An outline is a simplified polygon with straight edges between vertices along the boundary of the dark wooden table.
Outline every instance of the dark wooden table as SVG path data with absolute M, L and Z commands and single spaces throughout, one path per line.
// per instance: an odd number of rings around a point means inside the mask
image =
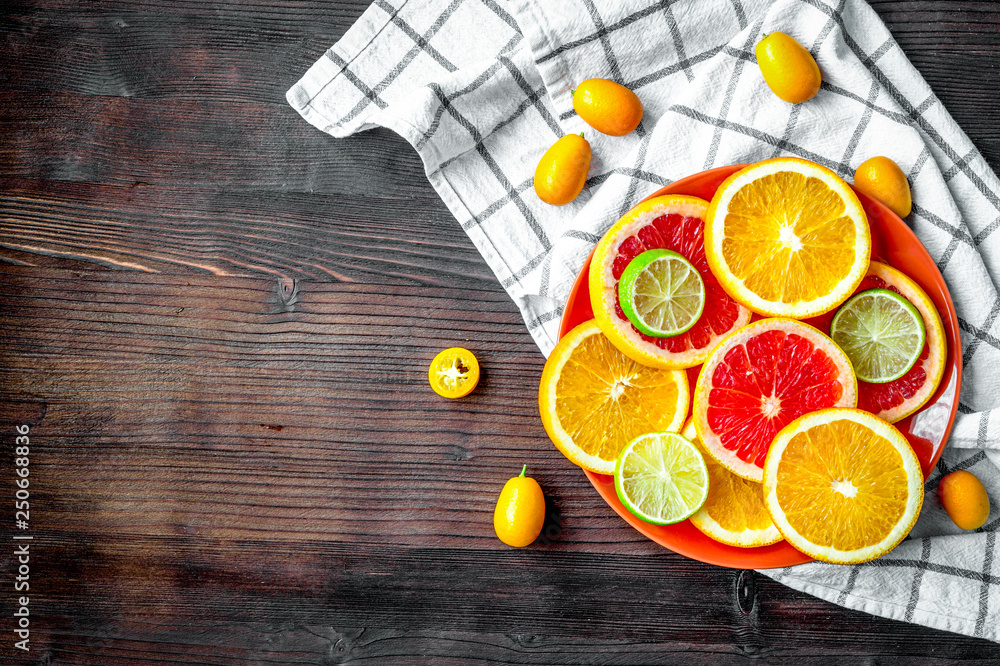
M 762 576 L 705 565 L 670 553 L 639 536 L 604 505 L 580 471 L 551 447 L 537 415 L 536 390 L 543 363 L 513 304 L 427 182 L 415 151 L 388 130 L 335 141 L 307 124 L 286 105 L 283 92 L 364 12 L 367 1 L 4 0 L 0 14 L 0 442 L 0 591 L 0 661 L 53 664 L 448 662 L 476 659 L 525 663 L 728 663 L 754 659 L 787 663 L 998 662 L 997 644 L 864 615 L 789 590 Z M 905 50 L 994 168 L 1000 167 L 1000 3 L 875 1 L 874 5 Z M 491 514 L 500 487 L 526 461 L 552 504 L 546 540 L 522 551 L 505 547 L 493 536 Z M 439 399 L 426 384 L 426 364 L 439 349 L 459 343 L 477 352 L 485 372 L 478 390 L 462 402 Z M 14 650 L 15 569 L 14 535 L 30 535 L 30 653 Z M 14 427 L 30 425 L 30 528 L 14 529 Z

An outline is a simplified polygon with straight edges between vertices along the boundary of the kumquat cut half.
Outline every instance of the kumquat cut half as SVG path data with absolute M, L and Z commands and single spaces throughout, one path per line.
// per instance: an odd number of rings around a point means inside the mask
M 477 386 L 480 376 L 480 367 L 477 359 L 473 353 L 466 349 L 459 347 L 454 347 L 440 351 L 432 361 L 428 369 L 428 378 L 432 389 L 440 396 L 451 399 L 460 398 L 469 394 Z

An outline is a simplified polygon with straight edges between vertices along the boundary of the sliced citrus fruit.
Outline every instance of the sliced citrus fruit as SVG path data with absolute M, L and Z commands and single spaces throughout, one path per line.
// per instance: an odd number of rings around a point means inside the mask
M 714 196 L 707 214 L 705 230 L 705 250 L 708 263 L 724 289 L 737 301 L 760 314 L 798 318 L 811 317 L 835 308 L 853 292 L 867 270 L 871 246 L 870 228 L 860 201 L 848 185 L 831 170 L 809 161 L 786 157 L 762 161 L 738 171 L 723 182 Z
M 830 336 L 845 352 L 852 363 L 858 380 L 871 383 L 886 383 L 900 378 L 915 364 L 925 345 L 925 328 L 919 311 L 902 296 L 889 290 L 876 288 L 863 291 L 852 297 L 838 309 L 831 323 Z
M 628 357 L 649 366 L 671 369 L 693 367 L 703 362 L 717 342 L 730 332 L 750 321 L 751 313 L 728 296 L 712 273 L 705 258 L 704 237 L 704 221 L 708 203 L 700 198 L 682 195 L 667 195 L 650 199 L 637 205 L 610 228 L 595 248 L 588 277 L 591 303 L 597 322 L 610 341 Z M 642 253 L 653 249 L 667 249 L 679 253 L 697 269 L 705 288 L 705 303 L 702 314 L 688 331 L 672 337 L 659 338 L 641 333 L 629 320 L 619 300 L 619 282 L 630 262 Z
M 831 563 L 854 564 L 877 558 L 894 548 L 909 532 L 918 517 L 923 499 L 923 477 L 919 461 L 903 435 L 893 426 L 867 412 L 855 409 L 827 409 L 804 415 L 787 426 L 776 436 L 767 457 L 763 480 L 765 504 L 779 530 L 794 547 L 813 558 Z
M 719 542 L 736 547 L 750 548 L 773 544 L 783 539 L 764 506 L 762 485 L 737 476 L 706 454 L 705 461 L 709 477 L 708 495 L 703 507 L 690 517 L 691 523 L 700 531 Z M 693 422 L 689 421 L 681 433 L 702 450 Z
M 696 268 L 680 254 L 667 249 L 656 249 L 643 252 L 629 263 L 619 281 L 619 303 L 630 322 L 641 332 L 652 337 L 674 337 L 692 328 L 703 312 L 705 300 L 704 284 Z
M 453 399 L 462 397 L 470 393 L 477 385 L 480 375 L 480 368 L 477 359 L 473 353 L 466 349 L 458 347 L 454 347 L 443 350 L 437 354 L 430 364 L 428 371 L 428 379 L 433 390 L 440 396 Z
M 827 336 L 809 325 L 790 319 L 772 318 L 754 322 L 733 333 L 717 346 L 699 374 L 694 395 L 693 419 L 698 436 L 706 451 L 725 467 L 737 475 L 755 482 L 761 481 L 766 454 L 776 433 L 793 420 L 808 412 L 831 407 L 855 407 L 857 400 L 857 382 L 849 360 L 842 350 Z
M 614 472 L 615 489 L 623 505 L 636 516 L 649 523 L 660 525 L 672 524 L 688 518 L 704 504 L 709 492 L 709 476 L 702 453 L 690 441 L 675 433 L 663 432 L 642 434 L 631 442 L 620 453 Z
M 686 373 L 646 367 L 625 356 L 611 344 L 593 319 L 574 328 L 560 340 L 546 362 L 539 386 L 539 409 L 544 427 L 556 447 L 573 462 L 588 470 L 612 475 L 620 451 L 638 435 L 650 432 L 679 431 L 686 417 L 689 405 L 689 391 Z
M 947 345 L 942 320 L 931 299 L 921 287 L 899 270 L 881 262 L 872 261 L 865 277 L 858 288 L 858 292 L 874 288 L 885 289 L 900 294 L 919 311 L 926 331 L 926 341 L 916 363 L 901 377 L 891 382 L 881 384 L 862 382 L 858 383 L 858 407 L 870 412 L 891 423 L 895 423 L 916 412 L 927 403 L 936 391 L 943 377 L 947 353 Z M 831 319 L 827 315 L 808 322 L 821 330 L 829 330 Z

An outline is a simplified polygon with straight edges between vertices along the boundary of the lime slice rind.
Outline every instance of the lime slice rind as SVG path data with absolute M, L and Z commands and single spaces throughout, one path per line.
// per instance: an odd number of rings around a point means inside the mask
M 703 281 L 696 268 L 683 255 L 667 249 L 656 249 L 643 252 L 629 262 L 619 281 L 618 292 L 620 305 L 627 318 L 640 332 L 652 337 L 665 338 L 680 335 L 691 329 L 702 315 L 705 303 L 705 290 Z
M 669 525 L 687 519 L 703 506 L 708 496 L 708 471 L 701 453 L 691 442 L 675 433 L 648 433 L 635 438 L 619 455 L 614 472 L 614 481 L 617 494 L 623 505 L 637 517 L 652 524 Z
M 870 383 L 887 383 L 903 377 L 917 362 L 926 342 L 926 332 L 924 322 L 917 308 L 904 297 L 888 289 L 872 289 L 861 292 L 850 299 L 838 310 L 831 323 L 830 336 L 843 350 L 851 361 L 858 380 Z

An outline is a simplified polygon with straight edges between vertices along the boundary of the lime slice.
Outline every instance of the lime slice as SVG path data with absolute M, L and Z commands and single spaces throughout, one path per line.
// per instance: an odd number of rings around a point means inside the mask
M 831 337 L 843 350 L 852 362 L 858 380 L 871 383 L 884 383 L 893 381 L 905 375 L 917 361 L 925 344 L 926 332 L 923 320 L 918 310 L 903 296 L 885 289 L 872 289 L 859 293 L 850 299 L 838 310 L 831 323 Z
M 700 509 L 707 499 L 709 478 L 705 460 L 694 444 L 677 434 L 664 432 L 640 435 L 624 448 L 617 460 L 614 475 L 615 488 L 620 501 L 631 512 L 644 521 L 660 525 L 672 524 L 686 519 Z
M 634 258 L 626 267 L 619 282 L 619 299 L 623 312 L 637 329 L 648 336 L 664 338 L 679 335 L 691 329 L 701 316 L 705 302 L 705 288 L 697 269 L 682 255 L 668 249 L 655 249 L 643 252 Z

